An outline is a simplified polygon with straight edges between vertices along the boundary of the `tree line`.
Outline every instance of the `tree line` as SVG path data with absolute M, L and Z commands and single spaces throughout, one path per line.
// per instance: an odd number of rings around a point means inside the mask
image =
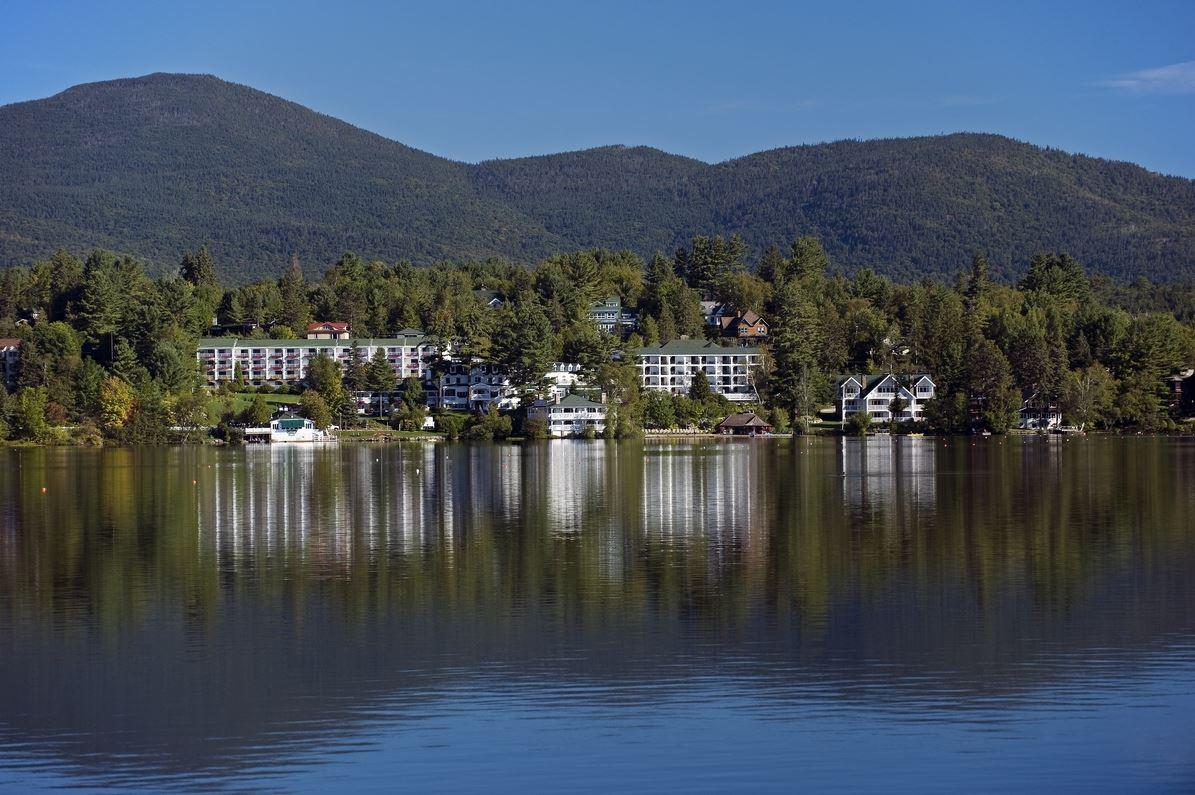
M 196 341 L 217 326 L 250 338 L 294 339 L 313 319 L 347 321 L 356 337 L 388 337 L 410 327 L 424 331 L 434 345 L 451 345 L 460 358 L 503 366 L 517 389 L 530 393 L 553 361 L 578 362 L 587 381 L 609 395 L 615 431 L 716 422 L 729 406 L 697 378 L 691 395 L 674 397 L 640 389 L 630 353 L 640 346 L 719 334 L 704 321 L 701 300 L 714 300 L 736 311 L 755 310 L 771 323 L 763 364 L 753 376 L 765 410 L 779 428 L 808 423 L 829 400 L 838 373 L 929 372 L 939 388 L 926 413 L 931 429 L 956 433 L 980 426 L 999 433 L 1011 427 L 1025 395 L 1060 407 L 1071 421 L 1090 427 L 1164 429 L 1174 421 L 1164 378 L 1195 361 L 1195 289 L 1088 277 L 1078 261 L 1064 253 L 1038 253 L 1015 284 L 992 277 L 986 257 L 977 253 L 950 284 L 929 279 L 902 285 L 865 268 L 848 275 L 833 264 L 818 239 L 806 236 L 785 247 L 769 246 L 755 265 L 748 264 L 748 247 L 739 237 L 699 236 L 670 254 L 659 252 L 646 261 L 631 252 L 598 249 L 556 254 L 529 268 L 499 259 L 425 267 L 370 261 L 348 252 L 313 280 L 293 258 L 276 278 L 232 287 L 219 284 L 216 265 L 206 248 L 185 254 L 174 275 L 152 278 L 135 258 L 98 250 L 81 259 L 63 250 L 33 265 L 0 271 L 0 336 L 21 338 L 21 362 L 12 391 L 1 394 L 4 436 L 41 441 L 75 438 L 121 442 L 164 442 L 182 429 L 205 429 L 214 419 L 195 362 Z M 380 364 L 354 358 L 344 370 L 330 361 L 311 368 L 303 411 L 325 417 L 354 389 L 400 390 L 407 424 L 421 420 L 418 384 L 397 385 Z M 627 338 L 600 332 L 588 314 L 593 303 L 615 295 L 638 319 Z M 507 423 L 487 419 L 487 429 L 501 436 Z M 483 299 L 494 293 L 503 301 L 493 308 Z

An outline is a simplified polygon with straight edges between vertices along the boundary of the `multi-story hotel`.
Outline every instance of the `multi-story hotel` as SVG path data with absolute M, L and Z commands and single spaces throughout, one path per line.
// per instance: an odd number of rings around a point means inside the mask
M 749 347 L 728 348 L 711 342 L 688 340 L 675 340 L 659 346 L 639 348 L 634 354 L 640 375 L 640 384 L 646 389 L 669 392 L 678 395 L 688 394 L 694 376 L 699 370 L 705 373 L 712 392 L 722 395 L 732 401 L 755 401 L 759 399 L 754 385 L 752 369 L 761 363 L 761 355 L 757 348 Z
M 412 377 L 426 379 L 431 377 L 431 362 L 437 351 L 420 332 L 410 331 L 388 339 L 314 339 L 292 340 L 209 338 L 200 340 L 197 351 L 197 359 L 208 384 L 213 386 L 235 379 L 238 364 L 246 381 L 255 384 L 284 384 L 297 383 L 305 378 L 308 365 L 313 357 L 327 355 L 343 367 L 350 358 L 352 349 L 356 346 L 362 359 L 367 362 L 381 349 L 400 380 Z

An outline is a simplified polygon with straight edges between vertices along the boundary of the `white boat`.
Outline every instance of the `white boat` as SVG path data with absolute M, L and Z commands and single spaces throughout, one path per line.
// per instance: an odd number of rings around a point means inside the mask
M 299 442 L 319 442 L 334 441 L 335 437 L 326 431 L 318 429 L 311 420 L 291 415 L 283 415 L 271 421 L 268 427 L 246 428 L 245 433 L 247 441 L 278 443 Z

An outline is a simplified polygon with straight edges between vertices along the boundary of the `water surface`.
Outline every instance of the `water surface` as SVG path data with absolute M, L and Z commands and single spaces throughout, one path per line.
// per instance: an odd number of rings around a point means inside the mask
M 434 790 L 715 791 L 727 790 L 1164 791 L 1195 787 L 1195 441 L 1163 438 L 953 440 L 857 439 L 363 446 L 0 451 L 0 789 Z

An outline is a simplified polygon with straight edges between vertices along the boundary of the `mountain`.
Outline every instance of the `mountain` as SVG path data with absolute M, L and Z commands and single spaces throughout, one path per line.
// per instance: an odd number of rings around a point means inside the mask
M 697 234 L 741 234 L 756 252 L 807 233 L 820 236 L 834 260 L 848 270 L 864 265 L 900 278 L 954 274 L 981 248 L 1005 275 L 1013 275 L 1034 251 L 1068 250 L 1095 272 L 1164 281 L 1195 279 L 1195 181 L 1155 174 L 1137 166 L 1045 149 L 993 135 L 965 134 L 904 139 L 848 141 L 771 150 L 713 165 L 644 147 L 613 147 L 468 165 L 424 153 L 265 93 L 207 76 L 157 74 L 78 86 L 50 98 L 0 108 L 0 264 L 24 263 L 61 247 L 82 251 L 98 246 L 136 254 L 162 269 L 174 267 L 184 250 L 207 243 L 229 279 L 276 274 L 292 252 L 317 269 L 349 249 L 369 257 L 420 262 L 499 255 L 528 263 L 549 253 L 593 246 L 670 251 Z

